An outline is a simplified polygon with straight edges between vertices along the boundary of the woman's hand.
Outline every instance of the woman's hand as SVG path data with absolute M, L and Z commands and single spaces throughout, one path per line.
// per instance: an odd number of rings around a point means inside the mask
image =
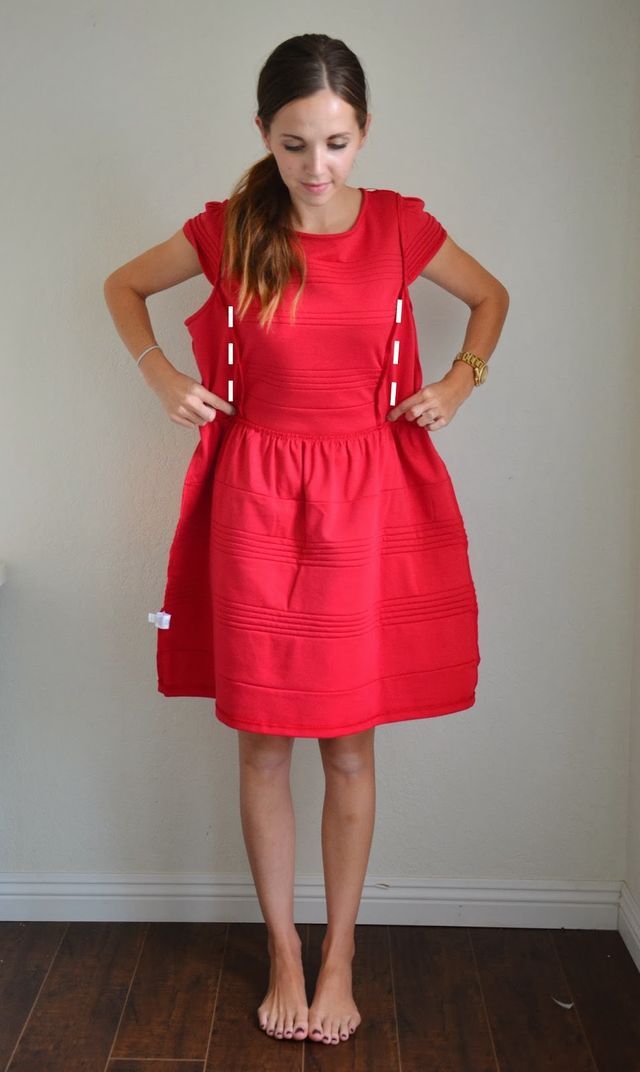
M 407 420 L 414 421 L 420 426 L 427 427 L 430 432 L 447 426 L 450 422 L 460 406 L 472 392 L 474 387 L 473 370 L 465 364 L 466 371 L 461 373 L 454 367 L 440 380 L 421 388 L 418 392 L 403 400 L 390 410 L 387 419 L 394 420 L 404 414 Z M 457 366 L 464 363 L 456 362 Z
M 152 388 L 158 396 L 171 420 L 186 427 L 203 426 L 216 418 L 216 410 L 221 410 L 230 415 L 234 415 L 236 411 L 232 404 L 210 391 L 197 381 L 173 367 L 151 382 Z

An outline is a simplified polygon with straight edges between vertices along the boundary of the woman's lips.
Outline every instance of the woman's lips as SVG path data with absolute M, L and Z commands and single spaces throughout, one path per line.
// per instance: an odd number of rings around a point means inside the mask
M 316 185 L 304 183 L 303 184 L 306 188 L 312 192 L 321 192 L 325 190 L 331 184 L 327 182 L 327 183 Z

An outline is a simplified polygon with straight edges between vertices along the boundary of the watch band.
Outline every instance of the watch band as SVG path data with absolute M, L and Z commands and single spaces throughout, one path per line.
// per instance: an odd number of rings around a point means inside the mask
M 454 363 L 457 361 L 463 361 L 472 367 L 474 375 L 474 385 L 479 386 L 486 381 L 488 370 L 487 364 L 481 358 L 469 351 L 459 352 L 454 359 Z

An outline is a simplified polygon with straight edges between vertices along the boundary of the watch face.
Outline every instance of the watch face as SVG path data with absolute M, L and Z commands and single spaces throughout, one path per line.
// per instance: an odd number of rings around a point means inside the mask
M 486 363 L 482 370 L 480 376 L 480 383 L 484 383 L 487 377 L 488 373 L 488 369 L 486 365 Z

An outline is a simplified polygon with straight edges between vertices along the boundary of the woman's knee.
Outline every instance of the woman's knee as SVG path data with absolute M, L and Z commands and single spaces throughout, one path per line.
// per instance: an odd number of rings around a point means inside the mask
M 259 770 L 274 770 L 290 762 L 294 740 L 293 737 L 251 732 L 238 730 L 238 738 L 239 754 L 241 762 Z
M 374 758 L 374 744 L 375 726 L 370 729 L 354 734 L 331 738 L 318 738 L 318 742 L 324 767 L 346 774 L 355 774 L 371 768 Z

